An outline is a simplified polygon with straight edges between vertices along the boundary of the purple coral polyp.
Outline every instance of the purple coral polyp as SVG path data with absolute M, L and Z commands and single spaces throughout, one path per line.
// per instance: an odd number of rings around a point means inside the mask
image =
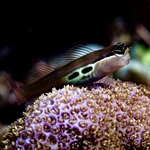
M 125 82 L 113 80 L 107 83 L 97 83 L 85 88 L 81 88 L 68 85 L 59 90 L 53 88 L 52 92 L 42 95 L 35 101 L 33 105 L 28 106 L 24 114 L 24 117 L 19 119 L 11 125 L 0 143 L 0 148 L 6 150 L 39 150 L 43 149 L 48 150 L 82 150 L 101 150 L 132 149 L 150 149 L 150 88 L 143 85 L 139 85 L 129 82 Z

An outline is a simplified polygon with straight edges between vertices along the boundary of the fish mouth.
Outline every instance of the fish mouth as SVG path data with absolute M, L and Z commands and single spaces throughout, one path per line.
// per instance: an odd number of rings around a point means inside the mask
M 122 64 L 124 61 L 124 65 L 125 65 L 129 64 L 130 60 L 130 58 L 131 58 L 129 53 L 130 49 L 130 48 L 127 47 L 123 56 L 122 57 Z
M 127 47 L 124 54 L 128 54 L 131 49 Z

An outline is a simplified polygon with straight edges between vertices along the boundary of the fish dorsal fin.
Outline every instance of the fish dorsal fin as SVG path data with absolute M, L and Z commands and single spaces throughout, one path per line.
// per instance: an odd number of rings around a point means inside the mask
M 67 51 L 64 55 L 59 56 L 52 59 L 48 62 L 49 66 L 52 66 L 54 68 L 59 68 L 77 59 L 90 53 L 96 51 L 96 49 L 91 48 L 87 46 L 81 45 L 77 45 L 79 46 L 75 46 Z
M 55 69 L 48 65 L 46 62 L 42 61 L 39 61 L 36 63 L 35 64 L 30 70 L 27 77 L 26 77 L 25 81 L 24 81 L 26 85 L 32 84 L 33 83 L 37 81 L 47 75 L 55 70 Z

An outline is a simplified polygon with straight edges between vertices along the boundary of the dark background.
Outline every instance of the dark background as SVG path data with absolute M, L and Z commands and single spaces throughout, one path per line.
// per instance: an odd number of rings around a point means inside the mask
M 8 71 L 12 73 L 17 80 L 20 80 L 26 71 L 32 64 L 38 58 L 47 59 L 67 50 L 67 49 L 78 44 L 95 43 L 100 44 L 106 46 L 110 44 L 112 34 L 111 29 L 112 23 L 114 19 L 119 16 L 123 18 L 128 25 L 128 29 L 131 33 L 134 32 L 135 25 L 138 23 L 142 23 L 150 30 L 150 4 L 149 0 L 101 0 L 97 2 L 92 1 L 86 2 L 88 1 L 79 1 L 81 2 L 73 1 L 68 2 L 66 1 L 56 2 L 58 1 L 50 1 L 46 3 L 42 2 L 11 3 L 1 4 L 0 7 L 0 70 Z M 10 116 L 10 112 L 12 114 L 8 122 L 15 120 L 18 116 L 18 114 L 21 114 L 22 108 L 15 106 L 15 108 L 1 112 L 1 116 Z M 14 110 L 18 109 L 18 111 Z
M 101 44 L 105 46 L 109 44 L 111 39 L 111 28 L 114 17 L 121 16 L 125 20 L 128 25 L 128 29 L 132 32 L 134 31 L 135 24 L 139 22 L 144 24 L 148 29 L 150 26 L 150 4 L 149 0 L 114 0 L 112 1 L 106 0 L 102 1 L 95 2 L 93 1 L 86 2 L 80 1 L 72 1 L 69 3 L 65 1 L 61 2 L 54 1 L 54 3 L 50 1 L 46 3 L 42 2 L 28 3 L 9 3 L 0 6 L 1 13 L 0 14 L 0 47 L 2 52 L 4 46 L 9 47 L 8 53 L 11 54 L 6 58 L 1 56 L 0 62 L 0 68 L 5 69 L 8 67 L 15 68 L 19 65 L 20 70 L 21 68 L 21 64 L 30 64 L 34 59 L 37 55 L 41 57 L 48 57 L 56 55 L 60 52 L 64 51 L 73 46 L 79 44 L 89 43 L 91 42 Z M 13 71 L 17 71 L 18 67 L 16 70 L 14 69 Z
M 117 16 L 122 16 L 128 23 L 132 31 L 133 26 L 137 22 L 143 22 L 148 28 L 150 25 L 149 17 L 150 9 L 150 2 L 147 0 L 115 0 L 113 1 L 106 0 L 102 1 L 94 2 L 89 2 L 81 3 L 72 1 L 68 3 L 64 1 L 60 3 L 60 2 L 55 1 L 56 5 L 51 2 L 44 3 L 21 3 L 1 5 L 0 24 L 0 44 L 8 45 L 19 44 L 24 47 L 26 45 L 26 52 L 30 49 L 35 52 L 39 52 L 39 53 L 44 55 L 52 53 L 52 51 L 59 51 L 71 46 L 75 44 L 86 42 L 97 42 L 107 45 L 109 42 L 109 30 L 111 25 L 111 21 Z

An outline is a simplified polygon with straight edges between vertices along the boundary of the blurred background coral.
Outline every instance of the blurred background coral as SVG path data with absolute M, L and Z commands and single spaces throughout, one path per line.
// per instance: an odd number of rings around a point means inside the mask
M 0 125 L 0 133 L 4 130 L 6 126 L 21 116 L 25 106 L 19 105 L 16 104 L 16 100 L 4 75 L 4 72 L 10 73 L 15 80 L 20 81 L 26 76 L 26 74 L 34 62 L 41 60 L 47 62 L 52 58 L 74 46 L 80 44 L 96 44 L 104 47 L 114 43 L 121 42 L 128 44 L 131 48 L 131 59 L 130 64 L 114 73 L 114 78 L 118 78 L 122 80 L 131 81 L 148 85 L 150 85 L 150 32 L 150 0 L 123 0 L 121 1 L 117 0 L 111 1 L 105 0 L 98 3 L 91 2 L 91 3 L 86 2 L 85 4 L 74 2 L 68 3 L 66 2 L 54 4 L 50 3 L 40 3 L 36 2 L 35 4 L 28 3 L 22 4 L 17 3 L 17 5 L 13 3 L 12 4 L 0 5 L 1 9 L 0 18 Z

